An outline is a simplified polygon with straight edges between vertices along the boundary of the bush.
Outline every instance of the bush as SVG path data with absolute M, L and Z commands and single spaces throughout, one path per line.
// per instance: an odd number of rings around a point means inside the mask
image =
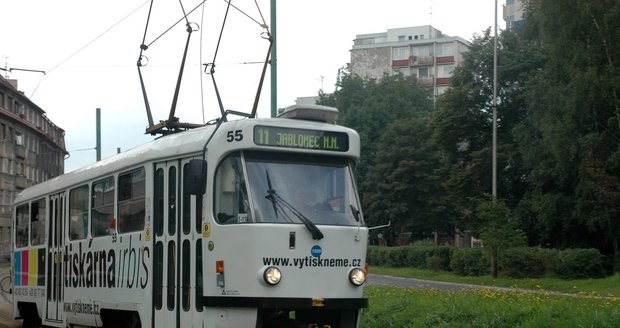
M 412 246 L 394 247 L 368 246 L 367 261 L 370 265 L 393 267 L 411 267 L 423 269 L 427 268 L 427 258 L 432 257 L 436 257 L 441 260 L 440 270 L 448 270 L 452 252 L 454 248 L 447 246 Z
M 605 274 L 602 263 L 603 261 L 603 255 L 596 249 L 569 249 L 559 252 L 559 259 L 556 264 L 554 270 L 559 277 L 566 279 L 573 279 L 594 278 L 603 277 Z
M 532 247 L 518 247 L 505 250 L 498 257 L 498 267 L 501 274 L 512 278 L 540 277 L 548 275 L 555 275 L 561 278 L 570 279 L 597 278 L 605 275 L 603 263 L 603 257 L 597 249 L 570 249 L 562 251 Z M 489 275 L 490 261 L 481 248 L 456 248 L 448 246 L 407 246 L 397 247 L 369 246 L 367 256 L 367 263 L 370 265 L 388 267 L 412 267 L 422 269 L 452 271 L 459 275 L 470 276 Z
M 436 271 L 440 271 L 443 270 L 443 264 L 444 262 L 442 258 L 437 256 L 431 256 L 426 258 L 426 268 L 430 270 Z
M 484 275 L 489 273 L 490 263 L 489 259 L 485 257 L 481 248 L 459 248 L 454 250 L 450 264 L 450 266 L 454 272 L 459 275 L 470 276 L 477 276 Z
M 532 247 L 517 247 L 503 251 L 498 257 L 498 268 L 502 275 L 514 278 L 529 278 L 540 277 L 552 274 L 554 265 L 557 259 L 558 252 L 557 250 Z
M 380 266 L 386 266 L 386 259 L 387 247 L 369 246 L 367 250 L 367 262 L 369 265 Z

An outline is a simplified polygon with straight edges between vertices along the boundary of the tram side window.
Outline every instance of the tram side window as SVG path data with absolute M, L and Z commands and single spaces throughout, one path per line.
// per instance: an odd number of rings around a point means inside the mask
M 47 219 L 46 203 L 46 199 L 41 199 L 32 203 L 31 210 L 31 245 L 34 246 L 43 244 L 45 240 L 45 227 Z
M 247 189 L 242 169 L 241 160 L 239 154 L 233 154 L 224 159 L 217 169 L 215 180 L 215 213 L 217 222 L 221 224 L 244 223 L 248 223 L 252 222 L 247 193 Z
M 69 233 L 69 238 L 72 240 L 87 239 L 89 229 L 88 222 L 88 207 L 89 189 L 88 185 L 83 185 L 70 191 L 70 210 Z
M 130 172 L 119 175 L 118 202 L 118 210 L 119 224 L 118 228 L 121 233 L 136 231 L 140 231 L 144 229 L 145 213 L 145 176 L 144 167 Z
M 158 168 L 155 173 L 154 192 L 154 231 L 157 236 L 161 236 L 163 233 L 164 207 L 164 173 L 162 168 Z
M 28 246 L 29 226 L 29 209 L 28 205 L 19 206 L 16 210 L 15 225 L 15 230 L 16 234 L 15 241 L 16 247 L 24 247 Z
M 114 196 L 115 186 L 113 177 L 110 177 L 92 184 L 92 233 L 94 237 L 101 236 L 110 235 L 114 233 L 115 226 L 114 209 Z

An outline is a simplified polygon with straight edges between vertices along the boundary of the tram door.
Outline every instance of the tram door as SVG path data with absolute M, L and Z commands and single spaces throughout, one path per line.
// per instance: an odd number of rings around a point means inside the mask
M 154 246 L 153 317 L 155 322 L 161 326 L 179 327 L 194 326 L 199 323 L 202 297 L 202 288 L 196 285 L 196 280 L 202 286 L 202 270 L 201 219 L 195 219 L 202 217 L 202 204 L 196 201 L 196 197 L 184 192 L 184 169 L 189 159 L 179 161 L 172 161 L 156 164 L 154 178 Z
M 64 320 L 63 301 L 64 297 L 63 284 L 62 260 L 64 243 L 64 224 L 66 198 L 65 193 L 50 196 L 48 235 L 47 244 L 48 248 L 47 261 L 47 279 L 46 281 L 47 295 L 46 320 L 60 321 Z

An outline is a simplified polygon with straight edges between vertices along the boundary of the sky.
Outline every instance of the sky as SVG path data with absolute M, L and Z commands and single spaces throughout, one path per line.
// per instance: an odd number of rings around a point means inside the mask
M 222 25 L 227 6 L 226 0 L 209 0 L 199 7 L 200 0 L 159 0 L 153 2 L 148 28 L 146 24 L 151 1 L 142 0 L 0 0 L 0 67 L 41 70 L 47 74 L 14 70 L 7 77 L 18 80 L 18 89 L 45 111 L 49 119 L 64 130 L 66 147 L 70 154 L 65 161 L 65 173 L 96 161 L 96 107 L 101 109 L 102 159 L 149 141 L 155 137 L 144 133 L 148 123 L 137 66 L 142 40 L 148 47 L 142 54 L 148 58 L 143 60 L 142 72 L 154 122 L 168 118 L 183 52 L 188 38 L 184 21 L 173 27 L 186 11 L 198 8 L 187 17 L 194 27 L 188 49 L 188 55 L 175 114 L 181 122 L 202 123 L 218 118 L 220 112 L 213 85 L 215 79 L 225 109 L 250 112 L 254 103 L 263 62 L 266 57 L 269 44 L 262 36 L 265 30 L 260 23 L 270 24 L 270 0 L 233 0 L 232 4 L 242 11 L 230 8 L 223 30 Z M 391 28 L 431 25 L 449 36 L 458 36 L 468 40 L 494 25 L 495 2 L 491 0 L 277 0 L 277 108 L 293 105 L 298 97 L 316 96 L 320 90 L 334 92 L 338 71 L 350 61 L 350 52 L 356 35 L 384 32 Z M 268 66 L 258 108 L 258 117 L 270 117 L 270 70 Z M 214 75 L 204 74 L 204 64 L 214 62 Z M 502 29 L 501 6 L 505 1 L 499 0 L 498 26 Z

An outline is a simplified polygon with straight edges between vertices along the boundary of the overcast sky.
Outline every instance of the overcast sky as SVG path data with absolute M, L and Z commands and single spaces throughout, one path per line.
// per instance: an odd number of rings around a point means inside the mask
M 127 150 L 154 138 L 143 133 L 148 123 L 136 64 L 145 30 L 150 1 L 139 0 L 0 0 L 0 66 L 5 67 L 47 71 L 45 75 L 33 72 L 11 71 L 9 78 L 18 80 L 20 90 L 46 112 L 51 120 L 66 131 L 65 140 L 70 156 L 65 163 L 65 172 L 95 162 L 95 111 L 98 106 L 102 113 L 102 158 L 116 154 L 117 148 Z M 350 61 L 350 51 L 356 34 L 384 32 L 388 29 L 431 24 L 445 34 L 469 40 L 494 24 L 494 0 L 277 0 L 277 20 L 278 108 L 293 105 L 297 97 L 316 96 L 319 90 L 333 92 L 338 70 Z M 233 0 L 232 4 L 243 10 L 251 19 L 234 9 L 230 11 L 216 58 L 215 77 L 225 109 L 250 112 L 254 100 L 262 66 L 254 63 L 264 61 L 269 43 L 261 38 L 261 17 L 254 0 Z M 184 15 L 178 0 L 160 0 L 154 2 L 145 43 L 151 45 L 144 53 L 148 58 L 148 65 L 142 69 L 154 121 L 162 120 L 168 117 L 181 58 L 187 38 L 184 23 L 178 25 L 158 39 L 153 41 Z M 189 53 L 176 112 L 182 122 L 201 123 L 219 117 L 219 110 L 210 75 L 202 73 L 202 64 L 212 62 L 227 3 L 223 0 L 210 0 L 189 16 L 189 21 L 200 25 L 200 30 L 192 33 Z M 269 67 L 258 110 L 258 117 L 270 117 L 270 78 Z M 266 22 L 270 24 L 270 0 L 256 0 Z M 186 12 L 190 12 L 201 0 L 181 0 Z M 501 6 L 505 1 L 500 0 L 498 24 L 502 29 Z

